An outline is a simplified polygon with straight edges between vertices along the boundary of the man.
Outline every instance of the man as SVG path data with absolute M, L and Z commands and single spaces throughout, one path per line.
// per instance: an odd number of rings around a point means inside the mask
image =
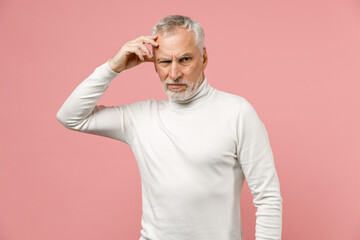
M 257 208 L 256 217 L 256 239 L 281 239 L 282 219 L 282 198 L 280 192 L 280 186 L 266 129 L 252 106 L 245 98 L 217 90 L 210 86 L 204 73 L 208 60 L 204 40 L 204 33 L 199 23 L 185 16 L 173 15 L 165 18 L 155 25 L 151 36 L 142 36 L 126 43 L 113 58 L 100 66 L 74 90 L 57 113 L 57 119 L 66 127 L 73 130 L 94 134 L 116 139 L 128 144 L 133 151 L 137 161 L 142 181 L 142 201 L 143 213 L 141 222 L 142 226 L 140 240 L 242 240 L 243 234 L 239 202 L 241 192 L 245 178 L 253 196 L 253 203 Z M 160 101 L 153 99 L 115 106 L 96 105 L 99 99 L 108 87 L 111 81 L 123 71 L 144 62 L 152 62 L 169 99 Z M 153 55 L 145 45 L 152 45 Z

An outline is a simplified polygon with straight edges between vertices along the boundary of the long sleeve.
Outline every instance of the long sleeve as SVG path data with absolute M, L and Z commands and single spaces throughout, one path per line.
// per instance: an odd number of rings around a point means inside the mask
M 280 240 L 282 231 L 282 204 L 283 200 L 280 191 L 280 185 L 274 162 L 273 154 L 271 148 L 267 132 L 263 123 L 252 106 L 248 101 L 244 101 L 240 107 L 240 112 L 238 124 L 238 136 L 239 140 L 238 151 L 238 159 L 248 185 L 253 197 L 253 203 L 257 209 L 256 216 L 256 223 L 255 234 L 256 240 Z
M 57 113 L 57 120 L 69 129 L 116 139 L 117 139 L 128 144 L 132 137 L 132 122 L 127 113 L 127 106 L 125 105 L 112 106 L 96 105 L 100 98 L 107 89 L 111 81 L 119 74 L 111 69 L 107 62 L 96 68 L 93 73 L 80 83 L 66 100 Z

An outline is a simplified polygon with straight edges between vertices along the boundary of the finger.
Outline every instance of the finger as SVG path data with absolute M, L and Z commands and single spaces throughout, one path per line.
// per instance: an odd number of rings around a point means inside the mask
M 139 60 L 140 59 L 143 61 L 145 60 L 140 58 L 147 54 L 150 58 L 151 57 L 151 53 L 147 47 L 145 45 L 137 43 L 131 43 L 128 45 L 129 49 L 127 51 L 129 54 L 134 53 L 139 56 Z M 140 53 L 141 57 L 139 55 Z
M 145 38 L 154 39 L 158 37 L 158 35 L 150 35 L 146 36 L 140 36 L 140 38 L 145 37 Z
M 146 54 L 144 57 L 145 60 L 143 61 L 148 62 L 154 62 L 155 61 L 155 57 L 154 56 L 148 57 Z
M 140 38 L 143 43 L 147 43 L 150 44 L 155 47 L 158 47 L 159 44 L 154 40 L 155 38 L 156 40 L 157 36 L 144 36 Z
M 151 53 L 149 49 L 144 45 L 143 44 L 139 44 L 138 46 L 140 49 L 141 50 L 149 57 L 151 57 Z
M 144 58 L 142 52 L 138 49 L 137 48 L 134 52 L 139 58 L 141 61 L 144 61 Z

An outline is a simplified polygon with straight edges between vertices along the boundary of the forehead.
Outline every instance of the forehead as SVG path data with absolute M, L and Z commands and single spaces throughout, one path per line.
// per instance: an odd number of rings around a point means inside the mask
M 165 34 L 160 33 L 156 41 L 160 46 L 158 48 L 154 48 L 154 54 L 159 57 L 166 57 L 179 56 L 186 52 L 189 52 L 193 54 L 197 54 L 198 49 L 196 45 L 195 35 L 192 31 L 188 31 L 185 29 L 180 28 L 176 28 L 173 32 Z

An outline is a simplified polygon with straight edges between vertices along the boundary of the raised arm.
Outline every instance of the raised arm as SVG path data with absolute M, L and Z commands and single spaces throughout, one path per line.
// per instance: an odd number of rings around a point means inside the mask
M 240 106 L 239 127 L 238 138 L 239 136 L 238 155 L 238 159 L 249 187 L 252 193 L 254 206 L 257 208 L 256 215 L 256 232 L 255 234 L 256 240 L 280 240 L 282 232 L 282 204 L 283 200 L 280 191 L 280 185 L 274 162 L 273 155 L 265 126 L 258 116 L 255 110 L 248 101 L 244 101 Z
M 95 69 L 93 73 L 77 86 L 66 100 L 57 113 L 57 120 L 69 129 L 112 138 L 128 143 L 132 140 L 132 122 L 129 114 L 129 110 L 127 105 L 110 106 L 96 105 L 100 98 L 107 89 L 113 79 L 123 71 L 136 66 L 143 62 L 153 62 L 153 57 L 148 49 L 144 44 L 147 43 L 157 47 L 157 43 L 155 42 L 156 36 L 142 36 L 134 40 L 127 42 L 114 57 Z

